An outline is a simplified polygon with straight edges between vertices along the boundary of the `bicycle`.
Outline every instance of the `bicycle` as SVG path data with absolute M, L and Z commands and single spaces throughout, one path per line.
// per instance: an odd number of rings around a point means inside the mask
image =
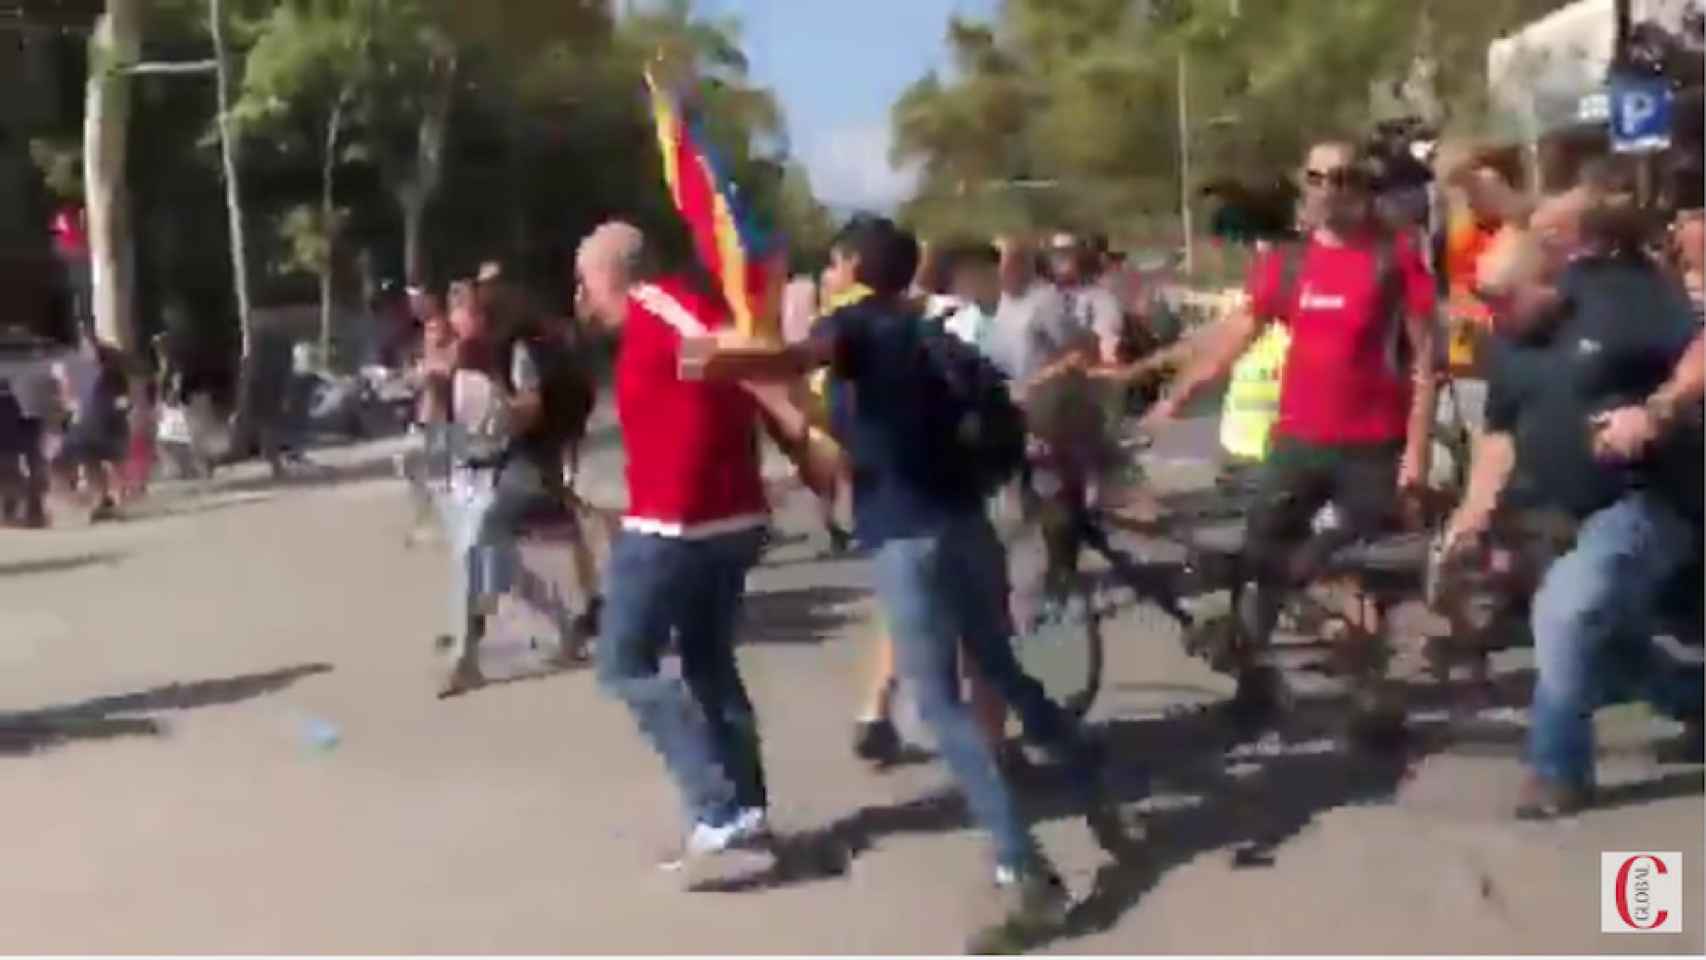
M 1123 587 L 1184 631 L 1195 623 L 1174 587 L 1175 569 L 1137 559 L 1115 544 L 1106 512 L 1095 506 L 1075 467 L 1046 441 L 1034 438 L 1027 473 L 1003 495 L 996 511 L 997 525 L 1007 546 L 1016 653 L 1021 664 L 1069 712 L 1081 718 L 1089 712 L 1100 692 L 1105 661 L 1103 622 L 1116 615 L 1121 605 L 1116 595 Z M 1102 570 L 1086 570 L 1080 561 L 1086 549 L 1101 559 Z
M 1224 473 L 1210 491 L 1182 495 L 1164 519 L 1133 529 L 1090 503 L 1084 479 L 1045 439 L 1034 441 L 1030 470 L 996 512 L 1008 550 L 1017 653 L 1021 662 L 1061 704 L 1082 717 L 1099 696 L 1105 659 L 1103 624 L 1121 608 L 1116 594 L 1125 589 L 1175 627 L 1186 652 L 1220 673 L 1235 673 L 1252 650 L 1234 614 L 1249 584 L 1243 559 L 1244 520 L 1255 495 L 1251 474 Z M 1338 667 L 1351 676 L 1363 713 L 1391 712 L 1381 688 L 1394 648 L 1386 634 L 1390 611 L 1403 602 L 1431 598 L 1430 584 L 1438 569 L 1435 530 L 1390 534 L 1338 550 L 1321 578 L 1355 581 L 1360 616 L 1353 618 L 1302 589 L 1287 597 L 1281 617 L 1294 632 L 1318 636 L 1335 629 L 1343 636 Z M 1470 439 L 1461 402 L 1451 393 L 1451 415 L 1435 442 L 1451 467 L 1438 497 L 1448 500 L 1466 481 Z M 1431 638 L 1423 650 L 1432 674 L 1442 683 L 1449 678 L 1452 665 L 1466 658 L 1484 660 L 1488 649 L 1481 637 Z M 1184 555 L 1176 561 L 1137 560 L 1115 540 L 1123 532 L 1152 537 Z M 1132 436 L 1114 444 L 1128 463 L 1149 446 L 1148 438 Z M 1216 595 L 1226 595 L 1229 611 L 1219 615 L 1201 615 Z M 1086 549 L 1100 557 L 1102 570 L 1086 570 L 1079 561 Z

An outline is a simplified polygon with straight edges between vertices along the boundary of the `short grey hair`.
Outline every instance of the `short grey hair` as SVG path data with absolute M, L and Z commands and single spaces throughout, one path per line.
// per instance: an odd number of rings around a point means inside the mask
M 647 256 L 647 246 L 644 234 L 640 229 L 625 221 L 613 220 L 601 224 L 583 239 L 577 251 L 576 260 L 577 265 L 590 261 L 608 262 L 619 266 L 628 277 L 638 277 L 644 266 Z

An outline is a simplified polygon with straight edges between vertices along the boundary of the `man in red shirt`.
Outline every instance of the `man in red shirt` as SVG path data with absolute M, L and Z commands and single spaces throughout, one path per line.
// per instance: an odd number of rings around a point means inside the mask
M 1272 446 L 1247 524 L 1246 553 L 1257 587 L 1245 595 L 1239 617 L 1253 647 L 1265 648 L 1284 592 L 1315 579 L 1332 552 L 1352 541 L 1378 533 L 1392 521 L 1399 494 L 1420 491 L 1426 477 L 1434 407 L 1435 285 L 1409 236 L 1382 231 L 1374 215 L 1370 177 L 1354 145 L 1326 141 L 1310 149 L 1304 171 L 1303 222 L 1316 225 L 1302 247 L 1277 248 L 1255 263 L 1249 285 L 1251 307 L 1181 378 L 1175 389 L 1149 416 L 1151 425 L 1171 418 L 1204 385 L 1222 377 L 1272 320 L 1286 323 L 1291 331 Z M 1265 707 L 1278 692 L 1276 673 L 1256 659 L 1244 666 L 1239 695 Z M 1312 519 L 1329 502 L 1340 521 L 1326 533 L 1312 534 Z
M 628 511 L 610 557 L 598 663 L 600 683 L 628 706 L 675 781 L 691 822 L 684 853 L 664 866 L 677 870 L 714 855 L 750 850 L 767 836 L 767 799 L 754 712 L 735 664 L 735 632 L 747 574 L 758 558 L 768 517 L 756 441 L 758 410 L 750 394 L 739 385 L 683 381 L 678 375 L 681 342 L 727 329 L 732 322 L 720 299 L 687 281 L 656 276 L 641 231 L 625 223 L 605 223 L 584 240 L 577 254 L 577 311 L 621 338 L 615 370 L 615 397 L 627 460 Z M 680 677 L 661 674 L 658 659 L 674 633 L 680 656 Z

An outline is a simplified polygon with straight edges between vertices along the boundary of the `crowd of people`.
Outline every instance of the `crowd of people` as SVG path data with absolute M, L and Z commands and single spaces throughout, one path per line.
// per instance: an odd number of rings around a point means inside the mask
M 1442 529 L 1446 553 L 1497 566 L 1538 518 L 1567 532 L 1535 580 L 1531 615 L 1537 674 L 1522 817 L 1557 817 L 1593 799 L 1592 709 L 1623 687 L 1638 686 L 1700 734 L 1700 674 L 1654 660 L 1648 641 L 1680 578 L 1700 568 L 1702 496 L 1701 214 L 1685 211 L 1655 247 L 1613 170 L 1590 167 L 1572 190 L 1530 201 L 1473 154 L 1442 161 L 1438 188 L 1459 212 L 1434 245 L 1427 211 L 1382 202 L 1380 170 L 1355 142 L 1322 141 L 1303 157 L 1297 237 L 1261 246 L 1241 308 L 1172 345 L 1145 322 L 1146 291 L 1102 238 L 1069 234 L 935 246 L 882 217 L 857 216 L 837 234 L 821 277 L 799 279 L 782 292 L 780 343 L 736 334 L 728 306 L 695 269 L 668 270 L 648 237 L 620 220 L 599 225 L 577 248 L 574 321 L 537 307 L 494 268 L 445 291 L 407 290 L 424 457 L 442 468 L 419 488 L 446 528 L 452 566 L 441 697 L 481 685 L 479 653 L 502 596 L 514 594 L 550 615 L 565 661 L 595 660 L 600 686 L 627 707 L 678 792 L 688 820 L 683 849 L 664 865 L 693 877 L 705 866 L 768 856 L 770 802 L 756 711 L 734 658 L 743 594 L 772 522 L 761 467 L 761 436 L 787 455 L 822 502 L 832 550 L 870 555 L 884 641 L 852 743 L 860 758 L 886 764 L 901 747 L 892 716 L 896 684 L 906 685 L 994 855 L 993 883 L 1010 897 L 1009 922 L 1026 928 L 1059 922 L 1069 898 L 1018 809 L 1009 775 L 1024 756 L 1005 736 L 1011 711 L 1028 741 L 1064 766 L 1094 824 L 1102 823 L 1104 747 L 1018 663 L 1005 548 L 990 518 L 1004 501 L 1034 507 L 1039 449 L 1054 457 L 1080 506 L 1151 523 L 1160 509 L 1116 434 L 1135 409 L 1143 433 L 1163 432 L 1199 393 L 1245 366 L 1271 390 L 1227 396 L 1228 461 L 1254 471 L 1255 500 L 1247 518 L 1235 704 L 1263 715 L 1288 701 L 1271 640 L 1286 597 L 1320 580 L 1340 547 L 1428 521 L 1439 385 L 1485 386 L 1466 485 Z M 49 463 L 87 492 L 97 517 L 138 484 L 126 426 L 142 422 L 113 352 L 88 333 L 65 371 L 53 442 L 0 449 L 30 483 Z M 588 360 L 598 338 L 617 341 L 613 393 L 626 456 L 627 507 L 601 577 L 581 531 L 571 542 L 585 607 L 572 611 L 519 561 L 519 540 L 540 522 L 585 523 L 573 492 L 579 447 L 598 393 Z M 28 496 L 7 515 L 40 516 Z M 665 651 L 679 655 L 679 673 L 662 669 Z
M 92 523 L 115 519 L 120 501 L 136 499 L 144 493 L 153 468 L 154 384 L 133 374 L 132 367 L 120 350 L 100 338 L 90 326 L 82 326 L 74 349 L 43 375 L 0 380 L 0 526 L 35 528 L 49 524 L 48 493 L 57 489 L 80 505 Z

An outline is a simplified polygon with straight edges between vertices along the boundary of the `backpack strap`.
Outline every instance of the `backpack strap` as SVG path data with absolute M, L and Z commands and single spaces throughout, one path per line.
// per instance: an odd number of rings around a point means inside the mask
M 1410 344 L 1406 335 L 1402 291 L 1402 278 L 1397 262 L 1397 237 L 1395 233 L 1383 232 L 1377 242 L 1375 250 L 1376 309 L 1385 324 L 1383 353 L 1390 372 L 1399 378 L 1406 373 L 1410 359 Z
M 1264 319 L 1280 319 L 1289 323 L 1291 319 L 1290 313 L 1296 309 L 1296 301 L 1299 293 L 1298 286 L 1302 268 L 1305 250 L 1304 244 L 1295 242 L 1287 242 L 1277 246 L 1277 254 L 1280 258 L 1280 274 L 1278 292 L 1278 301 L 1286 312 L 1285 317 Z

